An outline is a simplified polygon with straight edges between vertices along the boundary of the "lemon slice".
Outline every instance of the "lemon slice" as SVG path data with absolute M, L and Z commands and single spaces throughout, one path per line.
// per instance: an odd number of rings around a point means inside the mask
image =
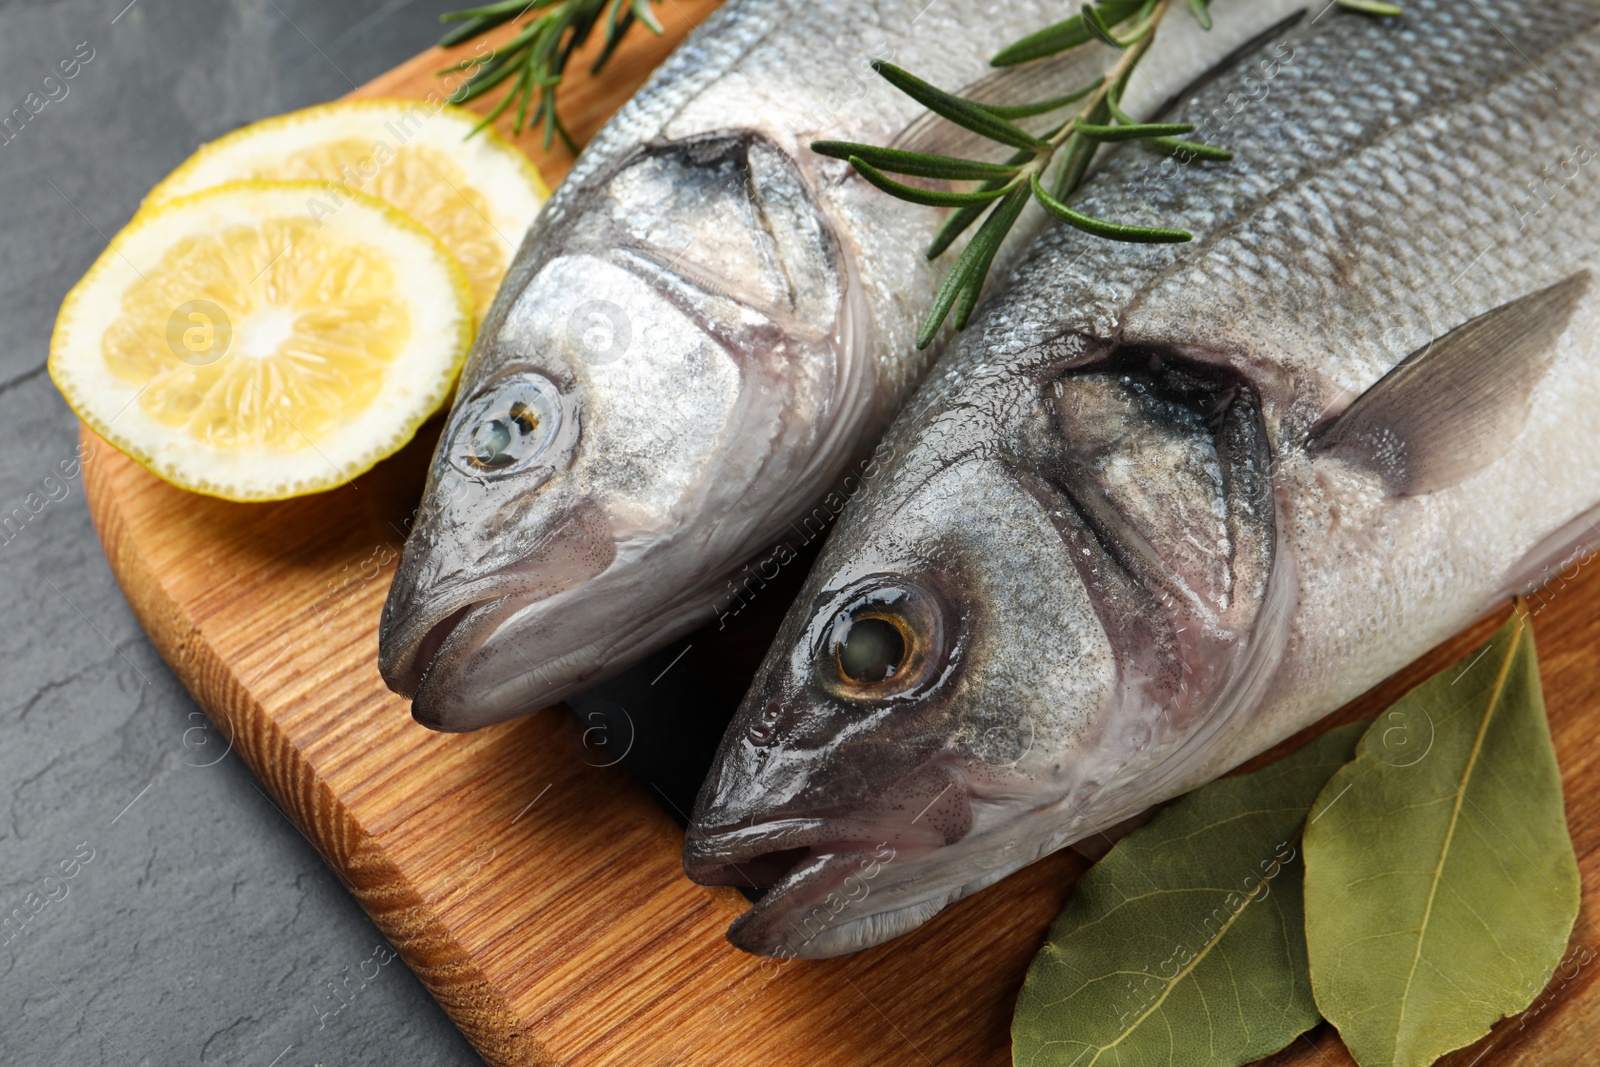
M 387 201 L 424 225 L 458 258 L 471 284 L 476 315 L 482 318 L 517 247 L 549 192 L 528 158 L 489 127 L 470 137 L 482 117 L 455 106 L 397 99 L 372 99 L 325 104 L 251 124 L 202 147 L 146 197 L 149 206 L 236 180 L 322 180 Z
M 445 248 L 419 224 L 382 201 L 352 193 L 337 211 L 324 217 L 313 209 L 330 190 L 322 183 L 240 182 L 140 211 L 65 298 L 51 342 L 49 372 L 75 413 L 101 436 L 161 477 L 183 488 L 238 501 L 281 499 L 343 484 L 404 445 L 449 395 L 472 336 L 471 300 L 466 277 Z

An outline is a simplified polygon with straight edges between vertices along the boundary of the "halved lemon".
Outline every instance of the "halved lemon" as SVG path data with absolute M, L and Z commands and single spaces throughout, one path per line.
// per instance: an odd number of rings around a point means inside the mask
M 331 187 L 320 183 L 232 183 L 142 211 L 112 242 L 63 302 L 51 343 L 49 373 L 75 413 L 101 436 L 163 478 L 183 488 L 238 501 L 282 499 L 343 484 L 400 448 L 449 395 L 472 337 L 472 314 L 469 284 L 453 256 L 422 226 L 381 200 L 350 193 L 332 213 L 321 213 Z
M 396 98 L 332 102 L 251 124 L 206 145 L 152 190 L 145 200 L 147 207 L 236 180 L 322 180 L 384 200 L 421 222 L 458 258 L 471 284 L 477 316 L 485 313 L 520 241 L 549 192 L 529 159 L 489 127 L 469 137 L 482 118 L 474 113 L 446 104 Z

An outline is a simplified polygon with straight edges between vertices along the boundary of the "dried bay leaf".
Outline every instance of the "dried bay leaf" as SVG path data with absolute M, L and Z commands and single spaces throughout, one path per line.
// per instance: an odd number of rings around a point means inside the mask
M 1189 1067 L 1236 1067 L 1276 1052 L 1319 1021 L 1310 988 L 1304 941 L 1298 837 L 1308 809 L 1328 778 L 1349 759 L 1364 723 L 1329 732 L 1260 771 L 1214 782 L 1182 798 L 1122 841 L 1081 879 L 1028 973 L 1013 1021 L 1013 1058 L 1018 1067 L 1132 1067 L 1179 1064 Z
M 1521 604 L 1476 659 L 1436 676 L 1406 695 L 1362 739 L 1355 759 L 1331 778 L 1315 806 L 1304 835 L 1306 934 L 1316 1003 L 1362 1066 L 1420 1067 L 1483 1036 L 1499 1018 L 1522 1010 L 1539 994 L 1562 956 L 1579 906 L 1579 874 L 1565 819 L 1560 778 L 1546 721 L 1531 629 Z

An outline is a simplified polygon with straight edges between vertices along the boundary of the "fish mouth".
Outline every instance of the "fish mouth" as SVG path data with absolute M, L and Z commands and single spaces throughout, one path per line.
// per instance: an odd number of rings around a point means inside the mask
M 412 699 L 413 717 L 424 726 L 447 731 L 469 730 L 547 706 L 556 700 L 544 698 L 534 685 L 524 685 L 528 699 L 520 701 L 514 691 L 519 677 L 539 674 L 564 653 L 564 631 L 552 618 L 578 593 L 616 567 L 619 549 L 610 522 L 595 507 L 579 506 L 558 523 L 530 555 L 468 582 L 439 582 L 423 576 L 433 572 L 427 546 L 412 555 L 410 544 L 387 600 L 380 629 L 379 670 L 389 688 Z
M 808 845 L 781 847 L 785 833 L 772 834 L 773 824 L 686 843 L 683 868 L 691 880 L 703 885 L 726 885 L 767 890 L 754 906 L 730 925 L 726 937 L 736 948 L 758 955 L 794 958 L 826 958 L 862 948 L 857 929 L 876 914 L 862 908 L 889 864 L 907 863 L 926 857 L 944 845 L 934 834 L 913 842 L 880 833 L 851 838 L 837 837 Z M 781 820 L 790 823 L 821 822 L 810 820 Z
M 707 833 L 691 827 L 683 858 L 685 874 L 697 884 L 765 889 L 760 901 L 728 927 L 727 938 L 737 948 L 754 954 L 786 958 L 827 958 L 852 952 L 888 939 L 918 925 L 944 905 L 944 894 L 925 901 L 914 872 L 953 841 L 918 812 L 888 798 L 864 812 L 759 819 L 746 826 Z
M 380 628 L 379 669 L 390 689 L 412 699 L 412 717 L 423 726 L 449 732 L 468 731 L 548 708 L 587 688 L 631 662 L 630 651 L 644 644 L 654 647 L 707 621 L 721 573 L 701 566 L 695 544 L 679 530 L 662 533 L 621 524 L 586 507 L 542 540 L 534 553 L 469 582 L 442 583 L 416 577 L 427 573 L 426 548 L 401 563 Z
M 551 602 L 564 599 L 558 593 L 492 597 L 459 606 L 427 630 L 395 673 L 391 688 L 409 685 L 413 718 L 421 725 L 444 732 L 464 732 L 540 710 L 559 702 L 544 679 L 563 664 L 559 642 L 550 639 L 551 627 L 545 624 L 556 611 Z
M 391 688 L 411 697 L 411 715 L 421 725 L 448 733 L 469 731 L 549 708 L 588 688 L 626 662 L 626 651 L 644 640 L 665 640 L 699 624 L 710 594 L 696 581 L 681 582 L 685 590 L 663 607 L 619 619 L 617 605 L 639 602 L 641 589 L 653 588 L 672 567 L 641 559 L 626 542 L 611 556 L 595 558 L 592 566 L 543 567 L 543 579 L 527 590 L 527 571 L 501 584 L 517 591 L 444 601 L 426 624 L 413 626 L 404 645 L 396 637 L 394 661 L 380 665 Z
M 473 610 L 483 606 L 483 602 L 466 604 L 451 612 L 424 632 L 420 639 L 391 663 L 380 662 L 380 670 L 391 690 L 406 696 L 413 695 L 447 639 Z
M 498 648 L 506 645 L 511 634 L 501 634 L 508 621 L 517 614 L 544 601 L 548 597 L 509 595 L 473 600 L 450 609 L 389 662 L 379 664 L 389 688 L 413 699 L 413 716 L 420 724 L 436 730 L 453 731 L 476 728 L 462 723 L 459 716 L 437 707 L 441 691 L 454 688 L 455 664 L 482 653 L 491 644 Z

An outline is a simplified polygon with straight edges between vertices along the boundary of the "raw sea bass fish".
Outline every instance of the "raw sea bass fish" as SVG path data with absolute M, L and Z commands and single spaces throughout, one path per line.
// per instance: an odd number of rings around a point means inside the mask
M 471 354 L 382 618 L 380 668 L 390 687 L 412 697 L 415 718 L 437 729 L 466 730 L 543 708 L 631 664 L 682 633 L 715 620 L 732 574 L 771 546 L 871 446 L 925 367 L 912 342 L 942 276 L 921 254 L 939 225 L 938 213 L 889 199 L 806 146 L 817 137 L 889 143 L 924 112 L 870 71 L 871 59 L 892 60 L 947 88 L 980 82 L 998 48 L 1064 15 L 1055 0 L 940 0 L 732 0 L 684 45 L 590 145 L 525 239 Z M 1218 0 L 1215 32 L 1176 19 L 1145 64 L 1151 75 L 1132 86 L 1132 109 L 1150 113 L 1212 63 L 1299 6 L 1280 0 Z M 1097 76 L 1115 53 L 1096 45 L 1076 80 Z
M 1181 220 L 1197 240 L 1171 247 L 1113 245 L 1058 227 L 1034 245 L 1008 285 L 935 366 L 885 440 L 882 467 L 846 508 L 722 744 L 691 821 L 684 866 L 697 882 L 772 887 L 728 932 L 737 947 L 778 956 L 828 957 L 884 942 L 1034 859 L 1213 778 L 1332 710 L 1473 620 L 1497 599 L 1535 584 L 1592 530 L 1600 495 L 1600 353 L 1596 349 L 1600 172 L 1600 4 L 1409 0 L 1396 21 L 1332 12 L 1241 59 L 1174 112 L 1211 125 L 1240 156 L 1231 166 L 1177 165 L 1140 182 L 1138 153 L 1120 154 L 1086 189 L 1090 214 L 1141 223 Z

